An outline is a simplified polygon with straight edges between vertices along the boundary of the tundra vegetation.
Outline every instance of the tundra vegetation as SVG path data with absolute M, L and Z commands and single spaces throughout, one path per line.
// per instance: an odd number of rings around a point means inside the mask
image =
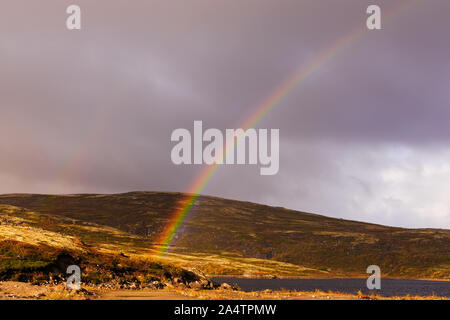
M 250 203 L 205 196 L 199 196 L 189 216 L 177 233 L 166 255 L 157 254 L 162 245 L 156 241 L 172 216 L 174 211 L 189 200 L 189 195 L 179 193 L 133 192 L 124 194 L 102 195 L 93 194 L 73 195 L 34 195 L 16 194 L 0 196 L 0 280 L 26 281 L 37 284 L 62 282 L 67 276 L 65 272 L 68 265 L 77 264 L 82 268 L 82 283 L 118 288 L 144 288 L 155 289 L 173 286 L 183 288 L 213 288 L 212 283 L 202 274 L 269 277 L 276 276 L 307 277 L 367 277 L 366 267 L 373 264 L 380 266 L 384 277 L 442 279 L 450 279 L 450 231 L 435 229 L 405 229 L 339 219 Z

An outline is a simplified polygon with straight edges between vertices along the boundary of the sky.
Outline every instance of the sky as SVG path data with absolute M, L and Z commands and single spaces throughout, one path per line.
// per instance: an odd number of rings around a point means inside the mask
M 113 193 L 140 190 L 185 192 L 204 168 L 200 165 L 173 165 L 170 156 L 174 143 L 170 141 L 171 132 L 179 127 L 192 130 L 194 120 L 202 120 L 204 128 L 236 128 L 287 77 L 326 50 L 337 40 L 366 23 L 366 7 L 378 3 L 384 17 L 398 0 L 188 0 L 184 1 L 160 0 L 96 0 L 42 0 L 38 1 L 2 0 L 0 6 L 0 193 Z M 414 3 L 382 24 L 382 30 L 370 31 L 319 68 L 304 82 L 289 93 L 255 128 L 280 129 L 280 170 L 276 176 L 260 176 L 258 166 L 221 166 L 204 190 L 205 194 L 278 206 L 335 217 L 402 227 L 450 228 L 450 41 L 448 37 L 450 4 L 449 0 L 405 1 Z M 70 31 L 66 28 L 66 8 L 72 4 L 80 5 L 82 12 L 82 30 Z

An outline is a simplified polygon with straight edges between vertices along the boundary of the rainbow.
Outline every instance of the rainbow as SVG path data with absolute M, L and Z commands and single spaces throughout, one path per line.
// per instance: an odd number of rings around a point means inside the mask
M 335 57 L 351 46 L 355 42 L 364 36 L 369 31 L 364 25 L 353 30 L 346 35 L 336 41 L 329 47 L 317 56 L 294 72 L 288 77 L 278 86 L 256 107 L 254 111 L 239 127 L 245 130 L 253 127 L 263 119 L 268 113 L 282 102 L 285 97 L 296 88 L 302 84 L 313 74 Z M 187 198 L 181 202 L 169 220 L 163 232 L 157 240 L 159 256 L 166 253 L 172 242 L 178 230 L 183 223 L 190 212 L 194 204 L 211 179 L 219 168 L 220 164 L 213 164 L 205 167 L 199 175 L 189 187 L 187 193 Z M 397 5 L 388 13 L 383 16 L 383 26 L 387 21 L 392 19 L 405 10 L 421 0 L 408 0 Z M 225 150 L 225 157 L 228 150 Z

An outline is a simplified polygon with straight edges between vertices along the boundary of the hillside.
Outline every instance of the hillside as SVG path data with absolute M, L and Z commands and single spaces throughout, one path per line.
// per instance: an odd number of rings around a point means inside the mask
M 186 195 L 178 193 L 133 192 L 123 194 L 101 195 L 88 194 L 80 195 L 30 195 L 22 194 L 0 195 L 0 219 L 27 219 L 27 224 L 46 231 L 40 239 L 28 239 L 22 236 L 22 241 L 42 245 L 42 241 L 54 247 L 59 243 L 67 243 L 66 237 L 75 237 L 83 243 L 96 249 L 146 256 L 179 266 L 193 266 L 209 274 L 237 274 L 341 277 L 342 276 L 363 276 L 368 265 L 375 264 L 380 266 L 384 276 L 412 278 L 450 279 L 450 230 L 426 229 L 403 229 L 332 218 L 275 207 L 205 196 L 199 197 L 166 256 L 158 258 L 154 255 L 158 246 L 156 240 L 175 210 L 187 199 Z M 6 230 L 0 229 L 0 241 L 15 238 L 14 230 L 7 234 Z M 62 238 L 52 244 L 54 234 Z
M 159 289 L 168 286 L 180 286 L 210 289 L 214 286 L 204 275 L 195 270 L 191 270 L 153 259 L 149 255 L 138 254 L 134 248 L 143 248 L 147 246 L 145 240 L 113 228 L 73 219 L 37 213 L 26 209 L 8 205 L 0 205 L 0 281 L 15 281 L 30 282 L 34 284 L 54 285 L 63 283 L 67 278 L 66 270 L 69 265 L 77 265 L 81 268 L 83 283 L 113 289 L 133 289 L 142 288 Z M 82 241 L 87 239 L 89 243 Z

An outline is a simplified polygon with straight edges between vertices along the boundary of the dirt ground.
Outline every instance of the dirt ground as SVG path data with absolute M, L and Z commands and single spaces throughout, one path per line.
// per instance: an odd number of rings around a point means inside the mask
M 27 283 L 17 282 L 0 282 L 0 300 L 19 299 L 38 299 L 42 298 L 46 296 L 46 294 L 50 293 L 50 289 L 48 288 L 32 285 Z
M 245 292 L 228 289 L 202 290 L 170 288 L 169 289 L 155 290 L 146 289 L 140 290 L 112 290 L 100 289 L 97 287 L 88 287 L 84 288 L 79 291 L 70 291 L 66 289 L 64 284 L 49 286 L 40 286 L 19 282 L 0 282 L 0 300 L 107 300 L 360 300 L 371 299 L 382 300 L 386 299 L 401 300 L 407 299 L 410 300 L 438 300 L 445 299 L 436 296 L 428 297 L 416 297 L 412 296 L 404 297 L 395 297 L 387 298 L 376 296 L 355 295 L 342 293 L 328 293 L 319 291 L 311 292 L 281 291 L 275 291 L 269 290 L 254 292 Z
M 306 293 L 282 291 L 245 292 L 219 289 L 215 290 L 170 289 L 164 290 L 104 290 L 93 288 L 88 288 L 79 292 L 71 292 L 65 289 L 63 284 L 55 286 L 40 286 L 19 282 L 0 282 L 0 300 L 42 300 L 81 299 L 116 300 L 229 300 L 259 300 L 263 299 L 290 300 L 338 300 L 359 299 L 360 297 L 352 295 L 329 294 L 320 292 L 310 293 Z
M 172 291 L 161 290 L 157 291 L 133 290 L 116 290 L 112 291 L 101 292 L 97 297 L 98 300 L 193 300 L 194 298 L 187 296 L 180 292 Z

